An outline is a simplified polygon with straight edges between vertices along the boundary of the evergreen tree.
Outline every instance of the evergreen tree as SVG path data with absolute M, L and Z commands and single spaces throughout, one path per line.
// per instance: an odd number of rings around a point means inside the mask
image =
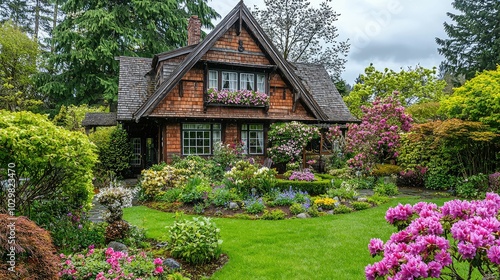
M 121 0 L 104 1 L 92 0 L 88 1 L 68 0 L 61 8 L 66 15 L 62 21 L 55 29 L 53 35 L 54 52 L 49 55 L 46 73 L 39 78 L 40 88 L 49 98 L 51 105 L 66 104 L 93 104 L 114 103 L 117 99 L 118 76 L 119 64 L 115 58 L 121 56 L 132 56 L 151 57 L 155 54 L 177 48 L 185 45 L 187 36 L 187 19 L 192 15 L 198 15 L 201 20 L 203 26 L 209 28 L 213 27 L 211 20 L 219 16 L 214 10 L 207 5 L 206 0 L 149 0 L 141 1 Z
M 444 23 L 444 28 L 449 37 L 448 39 L 444 39 L 436 38 L 436 42 L 441 47 L 437 50 L 446 58 L 442 63 L 442 67 L 446 72 L 458 77 L 462 75 L 469 79 L 475 76 L 476 72 L 480 72 L 484 70 L 496 70 L 496 65 L 500 63 L 500 1 L 496 0 L 454 0 L 453 7 L 461 13 L 446 13 L 454 23 Z

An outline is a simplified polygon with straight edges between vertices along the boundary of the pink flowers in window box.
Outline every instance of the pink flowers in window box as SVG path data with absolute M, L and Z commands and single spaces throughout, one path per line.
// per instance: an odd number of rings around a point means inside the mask
M 257 91 L 243 90 L 230 91 L 226 89 L 218 90 L 211 88 L 206 92 L 207 98 L 206 102 L 211 103 L 233 105 L 259 106 L 269 106 L 270 102 L 269 96 L 265 93 Z

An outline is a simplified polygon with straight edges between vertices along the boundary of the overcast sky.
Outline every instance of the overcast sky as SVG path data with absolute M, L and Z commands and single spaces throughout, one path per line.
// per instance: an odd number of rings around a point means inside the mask
M 371 62 L 379 71 L 388 68 L 398 71 L 402 68 L 419 65 L 427 68 L 438 67 L 442 59 L 437 50 L 436 37 L 443 38 L 447 37 L 443 27 L 443 22 L 450 21 L 446 13 L 453 10 L 452 5 L 452 0 L 332 0 L 330 4 L 336 12 L 341 14 L 337 22 L 339 40 L 349 39 L 351 46 L 345 71 L 342 76 L 351 86 L 356 78 Z M 240 0 L 209 0 L 208 4 L 224 17 Z M 256 5 L 260 8 L 265 8 L 263 0 L 244 0 L 245 5 L 251 9 Z M 310 0 L 312 5 L 317 7 L 322 0 Z

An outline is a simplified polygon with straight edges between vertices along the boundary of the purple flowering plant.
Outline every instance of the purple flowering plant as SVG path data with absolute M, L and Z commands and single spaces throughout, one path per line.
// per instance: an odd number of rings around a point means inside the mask
M 366 279 L 422 279 L 426 278 L 453 279 L 471 279 L 472 275 L 481 275 L 485 277 L 498 277 L 500 265 L 500 222 L 498 218 L 500 207 L 500 196 L 495 193 L 487 193 L 485 199 L 472 201 L 460 200 L 447 201 L 441 208 L 432 203 L 420 202 L 414 205 L 399 205 L 388 210 L 385 217 L 388 222 L 396 226 L 399 231 L 393 234 L 386 243 L 379 239 L 372 239 L 368 245 L 371 256 L 382 256 L 381 260 L 365 267 Z M 459 265 L 467 269 L 456 269 Z
M 306 168 L 301 171 L 293 171 L 291 175 L 288 179 L 290 180 L 305 181 L 312 181 L 316 180 L 314 174 L 310 171 L 311 170 Z
M 272 124 L 269 131 L 268 138 L 271 143 L 271 147 L 268 150 L 269 155 L 275 163 L 286 163 L 300 160 L 300 156 L 303 150 L 311 140 L 316 139 L 320 137 L 320 130 L 316 127 L 294 121 L 287 123 L 278 123 Z
M 257 106 L 269 106 L 270 102 L 269 96 L 265 93 L 259 92 L 260 91 L 240 90 L 230 91 L 226 89 L 220 90 L 209 88 L 206 94 L 207 96 L 207 102 L 211 103 L 240 105 Z

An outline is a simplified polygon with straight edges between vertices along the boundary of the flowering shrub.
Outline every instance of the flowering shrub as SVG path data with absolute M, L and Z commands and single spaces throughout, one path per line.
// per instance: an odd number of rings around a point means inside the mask
M 293 121 L 289 123 L 278 123 L 272 124 L 269 131 L 268 138 L 272 145 L 268 150 L 270 158 L 276 163 L 287 163 L 291 161 L 299 161 L 301 152 L 311 140 L 318 138 L 320 135 L 319 128 Z
M 168 189 L 180 186 L 188 179 L 184 174 L 187 172 L 169 165 L 165 165 L 158 171 L 153 168 L 144 170 L 141 173 L 141 180 L 140 182 L 144 197 L 147 199 L 153 199 L 158 196 L 162 196 L 165 192 Z
M 356 190 L 358 188 L 358 184 L 360 184 L 355 180 L 349 180 L 347 181 L 343 181 L 341 184 L 339 188 L 332 188 L 327 191 L 328 196 L 331 197 L 337 197 L 341 199 L 353 199 L 356 195 L 357 197 L 358 193 Z
M 315 179 L 315 177 L 313 173 L 308 169 L 304 169 L 301 171 L 294 171 L 288 179 L 290 180 L 307 181 L 314 181 Z
M 366 279 L 417 279 L 432 277 L 437 278 L 445 276 L 455 279 L 471 279 L 471 275 L 478 274 L 485 276 L 499 276 L 500 254 L 500 222 L 497 215 L 500 209 L 500 195 L 493 193 L 487 193 L 484 200 L 467 201 L 457 200 L 448 201 L 441 208 L 432 203 L 420 202 L 412 206 L 408 204 L 397 206 L 388 210 L 385 217 L 388 222 L 396 226 L 400 231 L 393 234 L 385 244 L 379 239 L 372 239 L 368 246 L 371 256 L 382 255 L 382 260 L 366 267 L 365 271 Z M 463 263 L 469 268 L 460 271 L 456 269 L 457 263 Z
M 411 169 L 404 171 L 399 172 L 397 179 L 397 185 L 399 186 L 410 187 L 424 187 L 425 183 L 425 174 L 427 173 L 427 169 L 426 167 L 416 166 L 414 170 L 412 169 Z
M 122 219 L 123 212 L 123 208 L 132 206 L 132 200 L 134 196 L 137 191 L 136 189 L 126 188 L 122 186 L 118 185 L 100 189 L 100 192 L 96 196 L 96 200 L 103 205 L 107 207 L 107 209 L 104 215 L 105 220 L 109 223 L 113 223 L 114 221 L 118 221 Z
M 294 203 L 305 203 L 309 196 L 308 196 L 307 192 L 297 191 L 293 190 L 291 186 L 289 189 L 278 193 L 274 199 L 274 205 L 283 206 L 289 206 L 293 204 Z
M 500 172 L 495 172 L 497 173 L 490 174 L 489 177 L 489 190 L 496 192 L 500 190 Z
M 103 249 L 95 249 L 90 245 L 89 248 L 81 253 L 77 254 L 69 255 L 60 254 L 61 261 L 60 265 L 61 269 L 58 275 L 63 279 L 94 279 L 98 280 L 113 279 L 137 279 L 141 278 L 148 279 L 167 279 L 166 273 L 160 258 L 152 259 L 154 258 L 142 251 L 131 254 L 125 252 L 115 251 L 111 248 Z
M 191 264 L 201 264 L 206 263 L 215 259 L 220 255 L 220 244 L 223 242 L 220 239 L 220 231 L 212 221 L 211 219 L 206 217 L 200 218 L 195 217 L 191 220 L 176 221 L 172 226 L 168 227 L 170 241 L 168 247 L 171 251 L 173 257 L 177 257 L 182 259 Z
M 274 186 L 275 182 L 276 171 L 274 169 L 270 169 L 266 167 L 259 167 L 259 165 L 250 163 L 249 161 L 244 160 L 240 160 L 234 165 L 230 171 L 225 174 L 226 182 L 229 188 L 234 188 L 238 190 L 242 195 L 246 195 L 250 194 L 254 192 L 264 193 L 269 190 Z
M 207 102 L 211 103 L 230 104 L 240 105 L 259 106 L 269 106 L 270 100 L 268 95 L 264 93 L 258 91 L 242 90 L 230 91 L 226 89 L 218 90 L 212 88 L 207 91 Z
M 321 208 L 325 210 L 330 210 L 334 208 L 337 201 L 331 198 L 327 197 L 325 198 L 318 198 L 314 200 L 314 204 Z
M 257 214 L 263 212 L 263 211 L 265 208 L 262 198 L 252 196 L 245 200 L 244 203 L 244 207 L 246 212 L 250 214 Z
M 399 146 L 400 132 L 407 132 L 411 129 L 412 118 L 404 112 L 404 108 L 397 99 L 398 92 L 394 92 L 393 95 L 382 99 L 377 98 L 370 107 L 362 106 L 363 116 L 361 124 L 350 124 L 347 134 L 346 141 L 346 151 L 356 155 L 354 158 L 348 161 L 349 166 L 356 169 L 369 170 L 373 164 L 378 163 L 397 158 L 398 155 L 396 150 Z

